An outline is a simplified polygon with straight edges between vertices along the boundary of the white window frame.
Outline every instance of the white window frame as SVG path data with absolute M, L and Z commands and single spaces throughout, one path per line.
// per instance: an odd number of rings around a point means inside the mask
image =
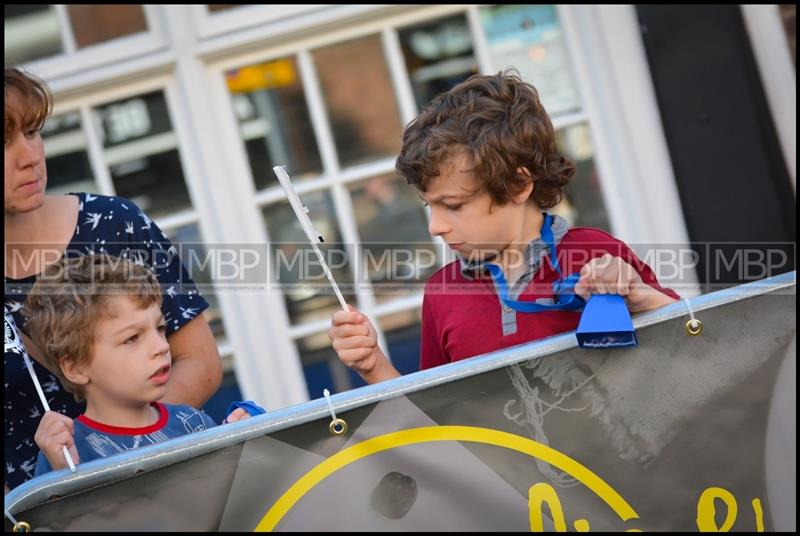
M 778 5 L 742 5 L 741 8 L 747 32 L 749 36 L 770 112 L 778 137 L 793 189 L 796 196 L 796 71 Z
M 612 227 L 612 234 L 631 245 L 642 256 L 646 248 L 637 249 L 637 244 L 656 245 L 663 244 L 689 251 L 689 238 L 645 52 L 634 5 L 558 5 L 558 11 L 575 69 L 575 73 L 592 134 L 596 162 L 601 178 L 600 183 Z M 679 294 L 689 297 L 700 293 L 696 270 L 686 270 Z
M 52 84 L 60 78 L 84 72 L 89 69 L 100 69 L 161 51 L 168 47 L 161 9 L 159 5 L 141 5 L 147 25 L 147 31 L 120 37 L 79 49 L 76 47 L 74 35 L 70 24 L 66 5 L 55 4 L 54 8 L 59 25 L 64 52 L 50 57 L 34 60 L 21 65 L 23 69 L 35 73 Z
M 308 4 L 280 5 L 276 4 L 266 5 L 243 5 L 216 12 L 209 11 L 207 5 L 192 5 L 191 10 L 198 36 L 203 39 L 217 36 L 235 31 L 240 31 L 255 26 L 262 26 L 268 24 L 276 24 L 299 17 L 308 13 L 331 7 L 330 5 L 316 5 Z

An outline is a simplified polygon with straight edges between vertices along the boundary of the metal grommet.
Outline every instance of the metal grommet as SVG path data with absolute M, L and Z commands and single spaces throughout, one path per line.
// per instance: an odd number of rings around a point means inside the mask
M 331 421 L 329 425 L 329 429 L 332 435 L 342 435 L 346 433 L 348 429 L 347 424 L 343 419 L 338 418 Z
M 693 336 L 698 336 L 702 331 L 703 327 L 702 322 L 696 319 L 692 319 L 686 322 L 686 330 L 688 335 Z
M 30 532 L 31 530 L 30 526 L 27 522 L 21 521 L 15 524 L 13 528 L 13 532 Z

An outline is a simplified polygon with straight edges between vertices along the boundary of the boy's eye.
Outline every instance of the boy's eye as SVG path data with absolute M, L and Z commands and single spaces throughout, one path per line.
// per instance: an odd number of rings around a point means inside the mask
M 131 344 L 137 341 L 139 336 L 140 335 L 136 334 L 134 335 L 133 335 L 124 341 L 124 344 Z
M 457 211 L 464 205 L 462 204 L 452 205 L 444 204 L 444 207 L 448 210 L 453 211 Z
M 157 325 L 157 330 L 160 332 L 165 332 L 166 326 L 166 324 L 164 323 Z
M 25 137 L 29 139 L 34 137 L 38 134 L 39 130 L 37 129 L 31 129 L 24 132 Z

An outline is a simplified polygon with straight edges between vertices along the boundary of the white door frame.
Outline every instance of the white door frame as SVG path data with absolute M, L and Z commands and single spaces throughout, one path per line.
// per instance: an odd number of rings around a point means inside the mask
M 697 274 L 693 267 L 693 256 L 688 248 L 689 238 L 675 179 L 634 5 L 559 5 L 559 14 L 572 57 L 585 109 L 589 117 L 597 164 L 601 177 L 600 182 L 614 235 L 631 245 L 642 256 L 647 246 L 663 245 L 684 253 L 678 256 L 682 275 L 679 288 L 674 289 L 684 296 L 699 294 Z M 651 266 L 661 278 L 674 268 L 673 264 L 661 266 L 654 262 Z
M 742 5 L 741 10 L 754 54 L 770 112 L 778 137 L 793 189 L 796 194 L 796 73 L 779 10 L 778 5 Z

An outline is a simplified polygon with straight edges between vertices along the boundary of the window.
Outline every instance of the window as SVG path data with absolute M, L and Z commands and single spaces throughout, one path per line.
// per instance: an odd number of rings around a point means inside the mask
M 245 145 L 255 187 L 259 190 L 279 184 L 272 168 L 276 165 L 285 165 L 292 173 L 293 180 L 302 180 L 320 174 L 322 167 L 309 112 L 295 59 L 288 57 L 268 62 L 241 67 L 227 72 L 226 79 L 239 125 L 240 133 Z
M 403 28 L 398 32 L 409 77 L 411 81 L 417 105 L 420 109 L 438 94 L 451 88 L 478 71 L 478 65 L 474 55 L 473 37 L 470 31 L 465 15 L 461 14 L 434 21 L 428 21 Z
M 86 191 L 91 192 L 98 191 L 87 151 L 86 137 L 82 127 L 80 113 L 74 110 L 73 112 L 50 116 L 42 130 L 48 175 L 47 193 L 55 195 Z
M 5 61 L 7 65 L 14 65 L 43 59 L 65 53 L 69 54 L 89 46 L 112 41 L 119 38 L 149 31 L 143 5 L 5 5 Z
M 314 61 L 328 115 L 330 125 L 336 147 L 340 166 L 345 167 L 396 155 L 400 148 L 400 138 L 402 130 L 395 98 L 379 37 L 374 35 L 318 49 L 313 52 Z
M 283 293 L 291 323 L 298 324 L 319 319 L 329 319 L 332 314 L 341 307 L 319 262 L 288 201 L 280 201 L 264 208 L 263 213 L 272 246 L 272 279 Z M 327 264 L 344 295 L 346 301 L 354 303 L 354 294 L 347 289 L 352 286 L 352 278 L 349 268 L 349 253 L 338 227 L 330 193 L 321 191 L 305 195 L 301 198 L 308 209 L 312 224 L 327 243 L 321 245 Z
M 426 215 L 415 190 L 407 185 L 404 180 L 388 174 L 353 183 L 348 186 L 352 200 L 353 212 L 363 249 L 362 264 L 359 268 L 360 280 L 369 281 L 373 284 L 376 302 L 383 303 L 400 297 L 422 293 L 426 280 L 440 267 L 436 249 L 428 232 Z
M 132 5 L 121 4 L 117 5 L 66 5 L 70 23 L 77 48 L 81 48 L 125 36 L 147 31 L 147 22 L 141 5 Z
M 566 218 L 573 226 L 591 226 L 611 231 L 600 187 L 600 179 L 593 157 L 593 148 L 586 116 L 583 110 L 566 45 L 555 7 L 551 5 L 496 5 L 480 7 L 481 26 L 485 34 L 493 73 L 510 67 L 517 70 L 523 79 L 536 87 L 542 103 L 557 130 L 557 147 L 576 164 L 576 172 L 569 184 L 562 202 L 550 211 Z
M 171 124 L 163 92 L 158 91 L 125 99 L 100 106 L 94 109 L 94 115 L 103 144 L 105 163 L 109 166 L 115 192 L 136 202 L 150 217 L 155 219 L 170 213 L 192 208 L 177 148 L 177 139 Z
M 4 60 L 7 65 L 15 65 L 60 54 L 63 50 L 58 17 L 52 5 L 6 5 L 4 9 L 5 16 L 4 23 L 5 34 L 4 39 Z
M 322 245 L 331 271 L 347 301 L 369 316 L 378 331 L 379 341 L 397 368 L 405 373 L 418 369 L 421 296 L 427 279 L 447 260 L 428 233 L 428 218 L 415 190 L 395 175 L 393 163 L 400 149 L 403 126 L 399 103 L 412 101 L 417 111 L 435 96 L 478 72 L 494 72 L 514 66 L 526 80 L 534 82 L 555 123 L 559 148 L 576 163 L 576 174 L 565 200 L 553 210 L 575 225 L 591 225 L 608 229 L 589 131 L 555 7 L 551 6 L 509 6 L 466 7 L 447 15 L 388 24 L 380 32 L 372 28 L 328 42 L 300 45 L 291 53 L 225 70 L 227 86 L 257 193 L 254 203 L 262 215 L 271 247 L 271 280 L 278 283 L 288 312 L 291 337 L 300 356 L 310 397 L 318 397 L 325 387 L 337 392 L 364 384 L 339 362 L 326 335 L 331 315 L 341 307 L 271 169 L 275 165 L 285 165 L 314 224 L 326 242 Z M 479 46 L 491 64 L 479 66 Z
M 207 7 L 208 11 L 212 13 L 217 12 L 223 11 L 235 8 L 241 5 L 232 4 L 228 4 L 226 5 L 207 5 Z
M 796 67 L 796 5 L 790 4 L 779 4 L 780 13 L 786 35 L 787 41 L 792 55 L 793 63 Z
M 481 23 L 487 38 L 489 52 L 494 66 L 498 68 L 516 67 L 524 79 L 536 87 L 543 105 L 552 118 L 567 112 L 579 111 L 581 106 L 564 39 L 554 5 L 494 5 L 480 8 Z

